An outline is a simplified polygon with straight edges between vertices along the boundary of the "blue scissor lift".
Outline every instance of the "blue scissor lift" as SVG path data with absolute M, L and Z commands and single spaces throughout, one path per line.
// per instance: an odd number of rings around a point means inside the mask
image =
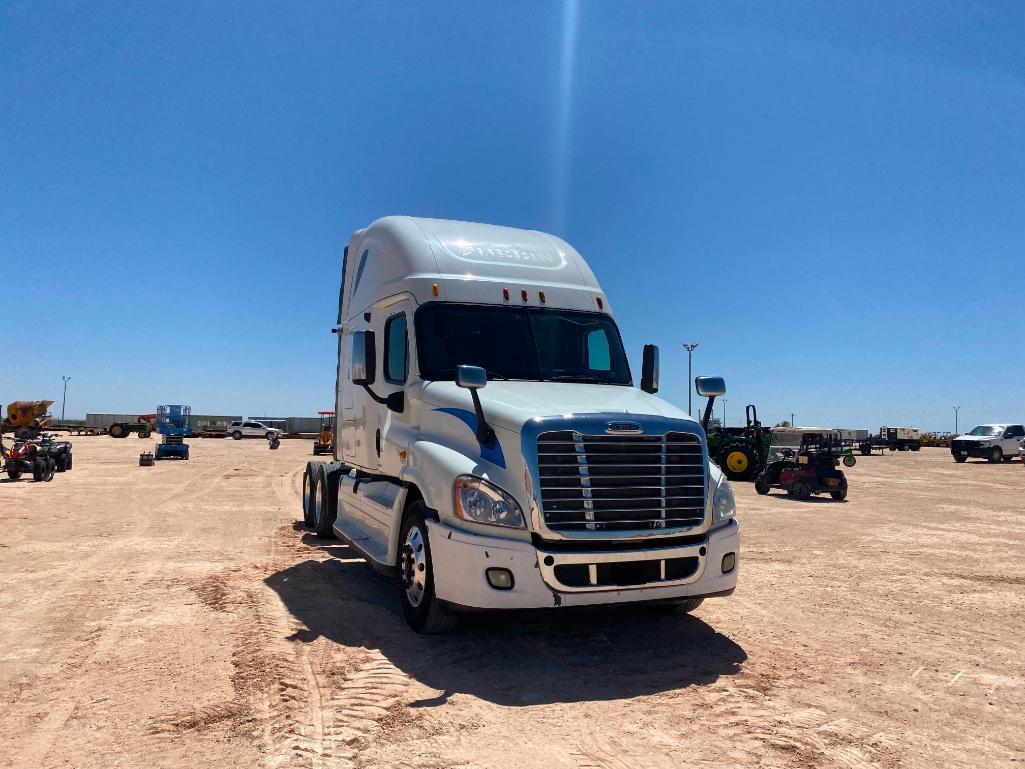
M 156 420 L 158 433 L 163 436 L 162 442 L 156 447 L 155 459 L 177 458 L 189 460 L 189 445 L 184 442 L 184 438 L 191 436 L 191 407 L 183 405 L 162 405 L 158 407 Z

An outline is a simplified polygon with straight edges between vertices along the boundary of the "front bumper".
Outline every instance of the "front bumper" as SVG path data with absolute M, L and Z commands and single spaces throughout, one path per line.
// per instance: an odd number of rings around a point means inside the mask
M 657 601 L 729 593 L 735 588 L 739 569 L 739 525 L 735 522 L 711 532 L 701 542 L 673 547 L 610 551 L 549 552 L 536 549 L 531 543 L 466 533 L 433 521 L 428 521 L 436 594 L 440 600 L 454 607 L 468 609 L 528 609 Z M 514 576 L 513 589 L 501 590 L 490 587 L 484 572 L 491 568 L 507 568 Z M 735 564 L 728 574 L 722 571 L 723 558 L 731 553 L 735 555 Z M 579 572 L 583 568 L 583 580 L 569 579 L 567 573 Z M 638 584 L 623 584 L 625 570 L 625 581 L 646 580 Z
M 961 444 L 955 443 L 950 448 L 952 456 L 962 456 L 976 458 L 989 458 L 994 446 L 973 442 Z

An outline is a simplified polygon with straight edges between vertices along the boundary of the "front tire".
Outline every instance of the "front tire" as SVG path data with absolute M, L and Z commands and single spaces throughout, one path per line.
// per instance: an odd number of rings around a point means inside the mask
M 854 467 L 856 464 L 856 460 L 855 456 L 851 452 L 844 455 L 842 462 L 848 468 Z
M 21 471 L 10 469 L 8 469 L 7 472 L 9 479 L 15 481 L 20 479 L 22 475 Z
M 998 463 L 1002 460 L 1003 454 L 1001 447 L 993 447 L 989 454 L 988 461 L 991 463 Z
M 806 482 L 798 480 L 791 485 L 789 489 L 789 494 L 797 499 L 801 501 L 805 501 L 809 499 L 811 495 L 811 488 Z
M 427 634 L 443 634 L 453 630 L 458 618 L 443 608 L 436 596 L 432 561 L 428 530 L 425 517 L 426 507 L 421 500 L 411 505 L 406 511 L 400 531 L 400 553 L 398 583 L 399 596 L 406 621 L 415 632 Z
M 673 605 L 674 610 L 680 613 L 689 613 L 701 606 L 704 600 L 703 598 L 688 598 L 675 603 Z
M 967 458 L 968 457 L 958 455 L 954 455 L 953 457 L 955 462 L 958 463 L 962 463 L 966 462 Z
M 767 495 L 770 490 L 770 485 L 767 479 L 761 476 L 760 476 L 755 480 L 754 487 L 757 493 L 761 495 Z

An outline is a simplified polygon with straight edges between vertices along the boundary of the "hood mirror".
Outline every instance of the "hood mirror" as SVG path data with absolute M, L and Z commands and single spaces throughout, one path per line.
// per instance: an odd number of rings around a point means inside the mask
M 476 436 L 479 443 L 483 446 L 490 448 L 494 446 L 496 439 L 495 433 L 486 420 L 479 396 L 477 391 L 487 385 L 487 373 L 482 367 L 469 365 L 460 365 L 456 367 L 455 382 L 459 387 L 470 390 L 476 421 Z
M 456 370 L 455 381 L 458 386 L 462 388 L 474 390 L 482 388 L 487 385 L 487 375 L 485 369 L 479 366 L 463 365 L 459 365 Z
M 726 389 L 724 379 L 720 377 L 700 376 L 695 378 L 695 391 L 701 397 L 720 397 L 725 395 Z

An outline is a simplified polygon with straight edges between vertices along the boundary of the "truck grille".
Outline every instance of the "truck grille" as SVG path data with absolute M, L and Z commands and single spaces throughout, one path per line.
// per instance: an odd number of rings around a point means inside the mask
M 701 444 L 696 434 L 675 432 L 652 436 L 636 435 L 585 435 L 572 431 L 553 431 L 539 434 L 537 441 L 541 503 L 546 524 L 552 531 L 615 531 L 692 527 L 703 523 L 705 511 L 705 472 Z

